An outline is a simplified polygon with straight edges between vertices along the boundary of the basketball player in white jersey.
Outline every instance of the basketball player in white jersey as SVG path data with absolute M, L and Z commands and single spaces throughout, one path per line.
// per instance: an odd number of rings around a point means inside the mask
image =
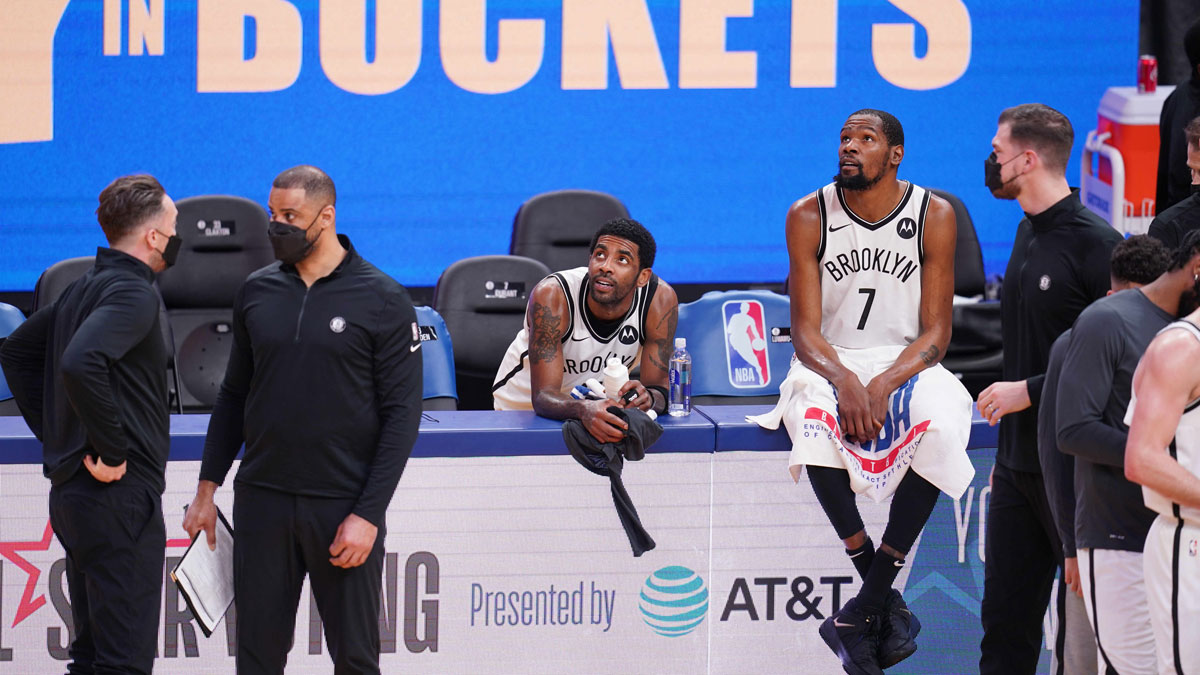
M 1200 642 L 1196 639 L 1200 616 L 1200 309 L 1163 329 L 1151 343 L 1138 366 L 1133 379 L 1133 393 L 1125 420 L 1129 427 L 1125 453 L 1125 476 L 1142 485 L 1145 505 L 1158 514 L 1146 537 L 1143 560 L 1145 583 L 1158 658 L 1158 673 L 1168 674 L 1200 673 Z M 1200 264 L 1191 269 L 1194 281 L 1192 302 L 1200 295 Z
M 615 442 L 623 438 L 627 423 L 606 409 L 613 405 L 665 412 L 667 373 L 678 316 L 678 300 L 672 288 L 652 273 L 656 247 L 652 235 L 638 222 L 624 218 L 606 222 L 593 237 L 589 265 L 553 274 L 539 282 L 530 295 L 524 326 L 508 349 L 492 388 L 496 410 L 531 410 L 550 419 L 580 419 L 591 434 L 601 442 Z M 605 363 L 616 356 L 632 371 L 640 363 L 640 379 L 627 382 L 618 394 L 635 390 L 638 397 L 631 402 L 604 400 L 575 400 L 569 393 L 592 377 L 602 381 Z
M 806 465 L 812 487 L 864 582 L 858 595 L 822 624 L 820 634 L 840 658 L 847 674 L 876 674 L 912 654 L 920 625 L 892 584 L 942 491 L 958 498 L 975 474 L 964 450 L 970 433 L 971 398 L 956 378 L 938 364 L 950 338 L 956 222 L 951 205 L 922 188 L 896 177 L 904 152 L 902 127 L 892 114 L 865 109 L 850 116 L 840 132 L 839 170 L 832 183 L 796 202 L 788 213 L 786 229 L 790 266 L 791 313 L 796 355 L 775 411 L 752 419 L 768 429 L 785 423 L 793 443 L 789 469 L 797 480 Z M 855 501 L 857 492 L 881 501 L 895 494 L 878 552 L 867 535 Z

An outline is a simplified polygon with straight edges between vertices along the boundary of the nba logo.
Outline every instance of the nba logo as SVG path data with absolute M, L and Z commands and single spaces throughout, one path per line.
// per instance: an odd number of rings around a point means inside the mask
M 758 301 L 752 300 L 726 301 L 722 307 L 729 381 L 734 388 L 758 388 L 770 383 L 770 375 L 763 305 Z

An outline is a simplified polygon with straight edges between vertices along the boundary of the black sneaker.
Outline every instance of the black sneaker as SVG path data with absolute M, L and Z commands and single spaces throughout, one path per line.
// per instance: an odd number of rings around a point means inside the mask
M 885 600 L 880 633 L 879 662 L 882 668 L 888 668 L 911 656 L 917 650 L 916 638 L 921 628 L 921 623 L 914 613 L 910 611 L 900 592 L 892 588 Z
M 841 660 L 844 671 L 850 675 L 883 675 L 878 660 L 881 622 L 879 616 L 865 613 L 858 609 L 857 598 L 848 600 L 841 610 L 826 619 L 821 625 L 819 631 L 822 638 Z

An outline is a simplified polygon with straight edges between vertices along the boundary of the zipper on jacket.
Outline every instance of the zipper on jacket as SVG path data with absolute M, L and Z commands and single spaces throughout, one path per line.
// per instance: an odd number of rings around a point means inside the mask
M 299 312 L 296 325 L 296 330 L 294 338 L 294 344 L 299 344 L 301 340 L 300 331 L 303 317 L 307 300 L 311 287 L 306 287 L 305 293 L 302 299 L 302 303 Z

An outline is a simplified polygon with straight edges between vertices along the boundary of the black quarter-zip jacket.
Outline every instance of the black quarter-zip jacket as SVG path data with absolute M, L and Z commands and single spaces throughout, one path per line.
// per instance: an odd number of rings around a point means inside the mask
M 1019 223 L 1002 287 L 1003 380 L 1008 381 L 1026 380 L 1031 406 L 1025 410 L 1007 415 L 1000 421 L 997 462 L 1011 469 L 1040 474 L 1037 440 L 1037 418 L 1043 382 L 1051 347 L 1059 335 L 1070 328 L 1084 308 L 1107 293 L 1111 286 L 1110 273 L 1111 251 L 1123 236 L 1080 203 L 1077 190 L 1069 195 L 1041 213 L 1027 216 Z
M 417 436 L 422 401 L 422 366 L 415 312 L 406 289 L 358 255 L 344 235 L 338 237 L 347 254 L 334 271 L 307 287 L 294 267 L 277 262 L 250 275 L 236 296 L 233 317 L 233 341 L 228 368 L 210 421 L 200 477 L 221 484 L 244 441 L 245 455 L 234 481 L 299 495 L 356 499 L 353 513 L 380 525 Z
M 81 472 L 84 454 L 91 454 L 112 467 L 127 461 L 124 481 L 136 481 L 162 494 L 170 440 L 166 350 L 161 333 L 158 294 L 153 285 L 155 274 L 145 263 L 121 251 L 99 247 L 94 266 L 73 282 L 53 304 L 36 312 L 12 333 L 0 349 L 0 364 L 26 422 L 43 445 L 43 473 L 57 486 Z

